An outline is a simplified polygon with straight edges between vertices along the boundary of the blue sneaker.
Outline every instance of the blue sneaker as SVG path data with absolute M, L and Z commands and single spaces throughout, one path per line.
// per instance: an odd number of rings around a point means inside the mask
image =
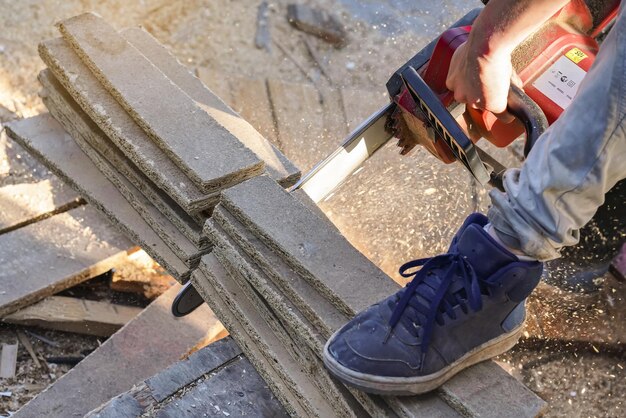
M 324 362 L 332 374 L 345 383 L 371 393 L 395 395 L 408 395 L 424 393 L 433 390 L 465 368 L 505 352 L 516 344 L 521 334 L 525 317 L 525 300 L 540 281 L 543 263 L 522 261 L 500 245 L 482 228 L 489 222 L 484 215 L 472 214 L 466 221 L 453 240 L 448 253 L 431 258 L 411 261 L 401 267 L 400 272 L 404 277 L 413 277 L 412 281 L 400 291 L 360 313 L 331 337 L 324 348 Z

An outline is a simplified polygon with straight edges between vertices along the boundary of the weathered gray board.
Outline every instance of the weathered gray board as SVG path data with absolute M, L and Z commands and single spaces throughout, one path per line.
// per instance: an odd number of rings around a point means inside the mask
M 13 417 L 18 418 L 49 417 L 54 418 L 80 417 L 112 398 L 130 389 L 134 384 L 155 374 L 174 363 L 208 333 L 216 334 L 223 329 L 205 304 L 186 317 L 176 318 L 171 315 L 170 308 L 174 297 L 180 289 L 180 285 L 175 285 L 151 304 L 141 313 L 60 379 L 24 406 Z
M 8 314 L 76 284 L 106 272 L 112 268 L 126 256 L 126 251 L 134 245 L 111 226 L 93 207 L 82 206 L 67 212 L 55 215 L 42 221 L 31 224 L 0 236 L 0 296 L 0 318 Z
M 50 109 L 51 113 L 54 109 L 59 113 L 64 110 L 64 117 L 60 114 L 58 120 L 68 132 L 76 132 L 76 137 L 84 138 L 89 144 L 89 149 L 94 149 L 108 161 L 119 175 L 123 175 L 136 188 L 155 206 L 197 247 L 202 248 L 206 245 L 206 241 L 201 235 L 201 229 L 196 221 L 189 215 L 163 191 L 157 188 L 155 184 L 149 179 L 127 158 L 123 154 L 89 118 L 63 88 L 47 69 L 40 73 L 39 78 L 42 84 L 46 86 L 47 91 L 42 93 L 43 99 L 58 104 Z M 138 211 L 145 210 L 142 206 L 134 206 Z M 115 183 L 114 179 L 109 179 Z M 132 204 L 134 200 L 129 200 Z
M 146 413 L 152 416 L 183 417 L 200 413 L 208 415 L 282 417 L 288 416 L 281 405 L 232 339 L 228 337 L 211 344 L 194 353 L 184 360 L 178 362 L 148 379 L 135 385 L 131 390 L 112 399 L 86 416 L 90 418 L 134 418 Z
M 322 333 L 324 338 L 328 338 L 331 334 L 348 321 L 349 316 L 340 312 L 310 284 L 290 268 L 281 258 L 262 242 L 221 205 L 218 205 L 213 214 L 213 219 L 237 244 L 254 262 L 288 297 L 311 323 Z M 211 233 L 206 224 L 204 229 L 209 237 Z
M 278 340 L 276 335 L 270 326 L 254 307 L 245 293 L 212 254 L 203 257 L 199 268 L 205 275 L 211 285 L 229 308 L 231 313 L 254 343 L 261 356 L 265 358 L 263 364 L 255 363 L 256 367 L 272 367 L 279 378 L 281 383 L 287 386 L 292 394 L 308 416 L 330 417 L 338 414 L 324 396 L 321 390 L 315 385 L 307 371 L 291 356 L 285 346 Z M 252 361 L 253 356 L 242 343 L 239 344 Z
M 221 124 L 232 133 L 259 158 L 264 161 L 269 175 L 285 188 L 294 184 L 301 177 L 298 169 L 274 146 L 262 136 L 274 141 L 275 135 L 272 113 L 264 82 L 257 82 L 247 79 L 234 79 L 232 83 L 233 108 L 242 109 L 241 117 L 229 107 L 184 66 L 163 46 L 147 32 L 140 28 L 130 28 L 121 32 L 122 36 L 135 47 L 187 94 L 204 108 L 217 122 Z
M 443 386 L 440 391 L 442 397 L 464 415 L 472 417 L 499 418 L 503 416 L 518 417 L 532 417 L 541 415 L 546 403 L 512 376 L 507 373 L 493 361 L 485 361 L 461 372 Z
M 216 192 L 262 172 L 265 164 L 239 141 L 235 136 L 206 113 L 188 96 L 144 56 L 101 18 L 90 12 L 59 22 L 59 28 L 63 36 L 99 80 L 141 127 L 195 184 L 206 193 Z
M 306 416 L 311 415 L 302 406 L 299 399 L 292 392 L 292 388 L 284 383 L 273 366 L 279 364 L 269 360 L 259 351 L 258 342 L 251 337 L 243 326 L 231 311 L 230 300 L 224 300 L 202 270 L 196 269 L 192 275 L 192 283 L 206 301 L 211 301 L 211 307 L 230 334 L 237 342 L 256 369 L 270 387 L 290 415 L 295 416 Z M 211 267 L 211 274 L 226 277 L 227 274 L 218 262 L 214 260 L 215 265 Z
M 70 133 L 77 144 L 109 181 L 116 185 L 119 191 L 141 216 L 176 254 L 183 261 L 191 268 L 196 265 L 203 250 L 193 242 L 167 217 L 162 213 L 144 193 L 127 178 L 120 173 L 119 168 L 124 165 L 125 160 L 106 159 L 106 155 L 115 155 L 117 150 L 113 148 L 108 148 L 109 153 L 103 155 L 90 144 L 96 143 L 101 144 L 105 143 L 104 135 L 86 116 L 75 103 L 64 92 L 48 71 L 44 70 L 39 77 L 40 81 L 44 87 L 44 102 L 55 119 Z M 116 156 L 123 158 L 120 154 Z
M 119 305 L 106 302 L 81 299 L 62 296 L 50 296 L 39 302 L 25 307 L 2 318 L 2 322 L 27 326 L 36 326 L 42 328 L 84 334 L 109 337 L 143 310 L 139 307 Z
M 10 344 L 2 343 L 0 346 L 0 379 L 9 379 L 15 377 L 16 372 L 17 356 L 19 344 Z
M 215 245 L 213 251 L 222 264 L 239 271 L 266 302 L 282 323 L 289 324 L 291 336 L 297 335 L 300 343 L 295 345 L 299 351 L 306 345 L 313 351 L 303 356 L 309 361 L 314 363 L 314 356 L 321 362 L 322 348 L 327 338 L 340 326 L 347 321 L 347 317 L 340 314 L 334 306 L 319 308 L 319 295 L 313 288 L 303 286 L 304 280 L 283 268 L 284 263 L 268 255 L 271 251 L 256 239 L 245 239 L 251 235 L 245 233 L 242 225 L 218 205 L 214 213 L 215 221 L 210 220 L 205 227 Z M 388 416 L 394 414 L 384 405 L 385 401 L 399 416 L 428 416 L 433 413 L 441 417 L 455 417 L 459 415 L 434 394 L 417 397 L 410 403 L 401 398 L 388 397 L 383 400 L 379 397 L 367 395 L 358 391 L 351 392 L 372 416 Z M 252 258 L 259 259 L 260 254 L 265 259 L 273 259 L 269 266 L 284 274 L 272 274 L 273 279 L 282 276 L 279 280 L 280 284 L 274 284 L 261 270 L 267 271 L 267 266 L 263 269 L 256 266 Z M 318 306 L 315 310 L 316 319 L 312 323 L 327 325 L 320 328 L 311 325 L 300 312 L 302 306 Z M 295 307 L 282 291 L 288 288 L 299 296 L 300 302 Z M 324 374 L 325 370 L 318 370 L 316 374 Z M 246 250 L 239 249 L 241 242 Z
M 28 183 L 8 184 L 0 187 L 0 234 L 15 229 L 26 224 L 63 211 L 78 204 L 79 197 L 71 188 L 54 178 L 50 178 Z
M 40 57 L 65 89 L 89 116 L 103 131 L 114 144 L 148 177 L 190 214 L 215 206 L 217 196 L 204 194 L 194 184 L 162 151 L 134 121 L 101 84 L 66 43 L 61 39 L 53 39 L 42 42 L 39 46 Z
M 56 177 L 26 152 L 16 143 L 8 138 L 0 125 L 0 235 L 57 213 L 64 212 L 81 204 L 79 195 L 70 187 Z M 0 122 L 6 122 L 17 117 L 11 117 L 6 120 L 2 120 L 2 106 L 0 106 Z
M 397 291 L 398 287 L 392 280 L 361 254 L 340 234 L 317 216 L 312 214 L 305 206 L 266 176 L 259 176 L 223 192 L 222 199 L 224 206 L 248 228 L 255 232 L 264 243 L 281 255 L 292 268 L 304 277 L 322 294 L 346 314 L 351 316 L 379 301 L 382 295 L 388 295 Z M 354 281 L 355 277 L 360 279 L 357 287 Z
M 214 243 L 213 253 L 230 276 L 245 293 L 257 310 L 257 314 L 263 317 L 273 332 L 290 354 L 307 372 L 309 376 L 340 416 L 365 415 L 364 408 L 373 416 L 388 416 L 393 414 L 387 407 L 381 407 L 382 401 L 378 399 L 373 399 L 362 393 L 354 393 L 354 397 L 347 389 L 328 374 L 321 360 L 321 353 L 325 338 L 306 320 L 302 314 L 263 273 L 255 270 L 253 264 L 216 223 L 209 221 L 207 227 Z M 363 407 L 357 403 L 356 396 Z M 204 264 L 200 268 L 207 268 Z
M 308 235 L 311 239 L 308 246 L 301 243 L 289 242 L 290 247 L 300 251 L 291 251 L 291 256 L 299 257 L 301 261 L 293 263 L 300 266 L 304 265 L 319 254 L 310 255 L 314 252 L 322 252 L 326 246 L 321 245 L 314 238 L 323 227 L 319 226 L 314 228 L 307 224 L 303 216 L 298 217 L 297 212 L 305 213 L 304 209 L 284 203 L 291 197 L 287 194 L 281 198 L 270 193 L 268 189 L 259 185 L 265 180 L 261 177 L 251 180 L 224 193 L 224 204 L 229 210 L 234 206 L 239 213 L 234 216 L 253 232 L 272 250 L 278 253 L 289 263 L 288 257 L 284 257 L 284 248 L 279 248 L 280 244 L 272 243 L 272 239 L 291 232 L 294 236 L 305 242 L 303 235 Z M 454 379 L 444 385 L 441 390 L 447 400 L 463 413 L 471 411 L 472 416 L 478 415 L 475 411 L 480 410 L 479 404 L 489 397 L 495 405 L 492 411 L 502 412 L 502 395 L 497 388 L 506 388 L 506 396 L 518 400 L 510 403 L 509 408 L 510 412 L 518 416 L 532 416 L 540 412 L 545 403 L 522 385 L 513 379 L 500 368 L 482 365 L 473 372 L 471 368 L 458 377 L 480 374 L 482 383 L 480 395 L 459 390 L 459 384 Z M 290 229 L 287 222 L 282 222 L 283 228 L 280 232 L 274 229 L 262 228 L 266 233 L 265 237 L 261 236 L 259 225 L 253 222 L 246 223 L 244 219 L 248 214 L 248 222 L 252 216 L 268 225 L 267 219 L 258 214 L 264 210 L 275 210 L 274 204 L 281 205 L 281 213 L 288 214 L 289 219 L 298 219 L 298 226 L 309 226 L 307 233 L 301 230 L 297 233 Z M 252 206 L 248 206 L 239 198 L 231 200 L 231 206 L 227 204 L 229 198 L 228 194 L 234 195 L 238 188 L 244 188 L 247 183 L 256 183 L 256 191 L 268 199 L 262 209 L 254 203 L 254 192 L 249 188 L 246 197 Z M 218 206 L 214 214 L 216 221 L 227 228 L 229 223 L 223 221 L 228 219 L 228 214 Z M 249 280 L 253 280 L 254 269 L 244 268 L 242 274 Z M 223 247 L 223 243 L 215 239 L 216 232 L 210 228 L 204 228 L 212 236 L 215 244 Z M 276 304 L 276 300 L 270 297 L 268 302 L 274 306 L 277 312 L 282 312 Z M 392 402 L 406 410 L 407 404 L 399 400 Z M 334 268 L 331 256 L 326 256 L 330 270 Z M 357 280 L 361 275 L 353 276 L 346 274 L 347 280 Z M 252 283 L 262 293 L 262 282 Z M 490 373 L 479 373 L 481 368 L 490 367 Z M 252 255 L 256 252 L 257 260 L 259 255 L 258 245 L 253 248 Z M 386 293 L 381 292 L 375 298 L 374 302 L 381 298 Z M 283 289 L 286 283 L 293 284 L 294 280 L 283 280 Z M 345 266 L 349 266 L 350 258 L 344 257 Z M 328 273 L 321 271 L 320 277 L 328 277 Z M 270 263 L 272 267 L 280 265 L 274 261 Z M 234 234 L 241 241 L 241 232 Z M 301 327 L 298 332 L 306 331 L 306 327 Z M 335 249 L 336 245 L 328 244 L 329 248 Z M 296 265 L 295 269 L 298 274 L 302 274 Z M 240 260 L 237 268 L 243 268 Z M 300 298 L 304 299 L 304 293 L 300 293 Z M 250 250 L 250 244 L 243 246 Z M 234 229 L 231 221 L 230 230 Z M 313 213 L 309 213 L 308 217 L 312 217 Z M 311 348 L 315 348 L 315 340 Z M 216 254 L 221 253 L 217 249 Z M 352 293 L 356 288 L 352 287 Z
M 198 414 L 202 411 L 202 416 L 247 416 L 280 418 L 289 416 L 247 359 L 243 358 L 235 363 L 229 364 L 210 378 L 192 388 L 180 398 L 174 398 L 160 409 L 154 412 L 154 418 L 186 418 Z
M 84 196 L 87 200 L 100 210 L 132 240 L 140 246 L 153 258 L 179 280 L 184 281 L 190 276 L 189 268 L 172 251 L 142 218 L 121 194 L 114 185 L 105 178 L 52 116 L 44 114 L 6 124 L 7 134 Z

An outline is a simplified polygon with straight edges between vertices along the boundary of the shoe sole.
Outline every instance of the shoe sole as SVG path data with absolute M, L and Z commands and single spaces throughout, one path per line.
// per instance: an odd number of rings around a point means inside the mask
M 330 355 L 328 348 L 336 333 L 329 339 L 324 348 L 323 361 L 330 372 L 341 381 L 349 385 L 369 393 L 384 395 L 405 396 L 427 393 L 439 387 L 458 373 L 475 364 L 490 359 L 507 351 L 516 345 L 523 331 L 523 324 L 510 332 L 493 339 L 475 348 L 448 366 L 433 374 L 416 377 L 389 377 L 373 375 L 354 371 L 340 364 Z

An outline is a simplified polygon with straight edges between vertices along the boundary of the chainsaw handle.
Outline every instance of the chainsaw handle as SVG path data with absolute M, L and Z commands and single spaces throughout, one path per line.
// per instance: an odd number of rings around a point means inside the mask
M 535 101 L 530 98 L 522 89 L 515 85 L 511 84 L 507 101 L 507 111 L 520 121 L 524 126 L 526 134 L 526 140 L 524 148 L 524 156 L 527 157 L 530 151 L 538 139 L 548 127 L 548 123 L 545 114 Z

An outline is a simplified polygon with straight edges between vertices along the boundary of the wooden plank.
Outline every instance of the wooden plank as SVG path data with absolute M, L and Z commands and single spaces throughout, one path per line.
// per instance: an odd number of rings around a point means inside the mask
M 109 270 L 126 257 L 126 250 L 134 245 L 122 235 L 110 226 L 109 222 L 92 207 L 83 206 L 64 213 L 55 215 L 49 218 L 0 236 L 0 281 L 2 289 L 0 293 L 0 318 L 8 314 L 76 284 L 101 274 Z
M 36 326 L 43 328 L 69 332 L 107 337 L 111 335 L 141 312 L 142 308 L 111 304 L 107 302 L 84 300 L 70 297 L 52 296 L 3 318 L 3 322 L 21 325 Z
M 37 368 L 41 368 L 42 366 L 40 361 L 37 355 L 34 350 L 32 345 L 27 335 L 19 328 L 16 332 L 19 341 L 24 347 L 32 359 L 34 363 Z
M 275 144 L 278 144 L 278 139 L 270 102 L 267 89 L 266 80 L 253 79 L 241 77 L 232 77 L 229 81 L 231 92 L 231 100 L 228 104 L 247 121 L 253 126 L 266 138 Z
M 278 140 L 282 151 L 304 172 L 308 171 L 325 153 L 321 145 L 324 129 L 324 116 L 319 93 L 312 85 L 297 83 L 289 83 L 273 79 L 268 79 L 268 86 L 270 98 L 278 132 Z
M 206 415 L 228 416 L 239 417 L 248 416 L 285 418 L 289 416 L 271 392 L 248 360 L 244 358 L 217 371 L 215 375 L 192 388 L 180 397 L 173 397 L 162 409 L 155 411 L 154 418 L 183 418 L 195 415 L 200 411 L 207 411 Z
M 267 323 L 289 353 L 308 373 L 309 377 L 317 387 L 321 388 L 323 396 L 327 399 L 340 416 L 363 416 L 366 410 L 376 416 L 389 415 L 389 410 L 384 412 L 375 407 L 375 400 L 362 393 L 354 394 L 360 398 L 361 405 L 345 386 L 333 378 L 322 363 L 321 353 L 326 340 L 321 332 L 315 329 L 302 313 L 273 282 L 256 268 L 250 258 L 246 256 L 223 230 L 211 220 L 207 222 L 216 240 L 213 252 L 220 263 L 247 296 L 259 314 Z
M 202 416 L 227 416 L 240 417 L 244 416 L 285 418 L 289 416 L 251 364 L 245 357 L 239 357 L 210 372 L 206 379 L 200 379 L 190 386 L 185 386 L 171 397 L 162 402 L 157 403 L 151 396 L 149 388 L 143 383 L 139 384 L 130 391 L 113 399 L 102 407 L 88 414 L 85 418 L 135 418 L 147 413 L 150 417 L 184 418 L 202 413 Z
M 150 416 L 188 416 L 195 411 L 209 411 L 225 415 L 223 411 L 232 416 L 287 416 L 280 403 L 276 400 L 267 386 L 245 357 L 241 356 L 241 350 L 231 338 L 225 338 L 199 350 L 188 358 L 174 364 L 163 371 L 135 385 L 131 390 L 112 399 L 86 416 L 90 418 L 133 418 L 149 412 Z
M 286 296 L 322 335 L 326 339 L 347 322 L 349 317 L 340 312 L 309 283 L 300 276 L 284 262 L 280 256 L 273 251 L 262 242 L 220 204 L 213 213 L 212 219 L 208 221 L 205 226 L 206 235 L 213 239 L 212 227 L 214 223 L 227 233 L 247 255 L 253 258 L 253 264 L 259 267 L 262 271 Z M 251 282 L 259 273 L 253 270 L 245 272 Z M 262 294 L 265 287 L 259 283 L 255 285 Z M 246 265 L 242 263 L 240 267 L 243 272 Z M 290 312 L 289 315 L 297 311 Z
M 107 216 L 113 224 L 117 226 L 128 236 L 142 246 L 147 253 L 180 281 L 184 281 L 189 275 L 189 269 L 143 219 L 111 182 L 107 180 L 58 123 L 48 114 L 44 114 L 5 125 L 9 135 L 77 190 L 92 204 Z
M 546 405 L 544 401 L 506 372 L 493 361 L 485 361 L 461 372 L 443 386 L 440 390 L 442 397 L 456 409 L 464 415 L 469 417 L 498 418 L 503 416 L 512 417 L 535 417 L 541 414 Z
M 205 201 L 213 197 L 204 194 L 167 156 L 134 121 L 114 98 L 107 91 L 73 51 L 62 39 L 53 39 L 40 43 L 39 48 L 39 55 L 63 87 L 118 148 L 148 177 L 186 210 L 190 213 L 213 207 Z
M 121 292 L 141 294 L 150 301 L 164 293 L 175 283 L 175 279 L 164 271 L 163 267 L 158 265 L 145 251 L 139 249 L 129 255 L 123 263 L 117 265 L 111 277 L 110 288 L 117 292 Z
M 161 296 L 65 375 L 19 410 L 13 417 L 18 418 L 26 418 L 42 416 L 64 418 L 84 415 L 113 397 L 130 389 L 134 384 L 155 374 L 179 360 L 182 355 L 199 340 L 208 334 L 216 335 L 224 329 L 207 306 L 203 305 L 191 314 L 182 318 L 176 318 L 171 315 L 170 307 L 174 297 L 180 289 L 180 285 L 176 285 Z
M 79 197 L 72 189 L 56 179 L 46 179 L 30 183 L 11 184 L 0 187 L 0 235 L 28 223 L 50 215 L 76 204 Z
M 209 302 L 231 334 L 258 372 L 264 379 L 289 413 L 293 416 L 312 416 L 310 410 L 315 408 L 311 403 L 312 399 L 300 398 L 294 392 L 302 393 L 305 389 L 311 389 L 310 385 L 302 387 L 295 383 L 289 384 L 284 381 L 285 375 L 292 371 L 301 377 L 302 369 L 290 367 L 289 361 L 283 365 L 282 360 L 286 357 L 270 357 L 270 354 L 276 354 L 273 350 L 270 352 L 268 344 L 286 356 L 288 355 L 275 338 L 267 338 L 265 342 L 260 341 L 261 336 L 258 332 L 262 332 L 268 327 L 258 315 L 246 319 L 252 320 L 255 324 L 244 323 L 241 316 L 234 311 L 239 307 L 239 302 L 233 302 L 232 296 L 224 293 L 216 286 L 218 280 L 227 281 L 229 276 L 213 255 L 204 256 L 209 259 L 212 265 L 210 266 L 211 276 L 206 275 L 202 269 L 197 269 L 192 275 L 192 283 L 205 300 Z M 243 301 L 246 302 L 246 298 L 242 296 Z M 262 345 L 266 351 L 261 350 Z M 259 326 L 258 331 L 255 326 Z M 307 408 L 302 404 L 307 404 Z
M 142 54 L 101 18 L 90 12 L 59 22 L 59 28 L 63 36 L 100 81 L 141 127 L 177 165 L 184 172 L 189 176 L 200 189 L 207 193 L 215 192 L 226 186 L 258 174 L 264 170 L 264 164 L 229 131 L 206 113 L 186 94 L 172 82 Z M 102 41 L 96 43 L 91 40 L 96 39 Z
M 265 162 L 269 175 L 285 187 L 289 187 L 296 182 L 300 174 L 295 166 L 275 147 L 262 135 L 268 121 L 274 126 L 265 88 L 262 92 L 265 96 L 265 102 L 262 95 L 247 97 L 255 101 L 246 101 L 247 109 L 257 109 L 259 114 L 250 115 L 257 118 L 253 124 L 244 113 L 243 118 L 231 109 L 217 96 L 203 85 L 201 81 L 190 73 L 169 51 L 147 32 L 140 28 L 132 28 L 122 31 L 122 35 L 137 48 L 172 81 L 194 100 L 200 104 L 203 109 L 219 123 L 231 132 L 247 147 L 261 159 Z M 253 93 L 257 91 L 253 82 L 250 86 L 247 79 L 242 81 Z M 260 119 L 259 115 L 269 115 L 270 119 Z
M 13 378 L 15 375 L 16 369 L 18 348 L 18 344 L 5 344 L 1 344 L 0 361 L 0 378 Z
M 398 290 L 398 285 L 360 253 L 334 228 L 330 226 L 266 176 L 259 176 L 223 192 L 221 203 L 241 222 L 264 242 L 269 247 L 280 255 L 287 264 L 310 283 L 316 290 L 330 301 L 343 313 L 352 316 Z M 353 286 L 356 280 L 361 284 L 357 287 Z M 276 214 L 288 214 L 288 216 L 276 216 Z
M 132 182 L 127 178 L 139 174 L 134 166 L 129 166 L 129 162 L 117 148 L 111 147 L 102 131 L 94 124 L 80 108 L 63 90 L 48 70 L 40 72 L 39 79 L 44 88 L 46 96 L 43 101 L 57 121 L 71 134 L 75 142 L 110 182 L 116 185 L 117 189 L 181 260 L 191 267 L 195 265 L 200 256 L 202 249 L 178 225 L 185 222 L 180 215 L 161 211 L 150 197 L 159 194 L 159 190 L 154 190 L 152 195 L 144 190 L 149 190 L 152 183 L 139 181 Z M 169 199 L 161 202 L 161 207 L 175 203 Z M 180 221 L 175 223 L 171 215 Z M 187 215 L 187 222 L 193 222 Z M 199 234 L 194 234 L 199 242 Z M 186 215 L 179 207 L 180 212 Z M 162 194 L 164 199 L 167 195 Z
M 222 341 L 218 341 L 194 353 L 186 359 L 150 378 L 145 381 L 150 390 L 152 395 L 157 401 L 161 402 L 174 393 L 180 388 L 187 385 L 201 377 L 204 374 L 208 373 L 241 354 L 241 350 L 237 346 L 230 338 Z

